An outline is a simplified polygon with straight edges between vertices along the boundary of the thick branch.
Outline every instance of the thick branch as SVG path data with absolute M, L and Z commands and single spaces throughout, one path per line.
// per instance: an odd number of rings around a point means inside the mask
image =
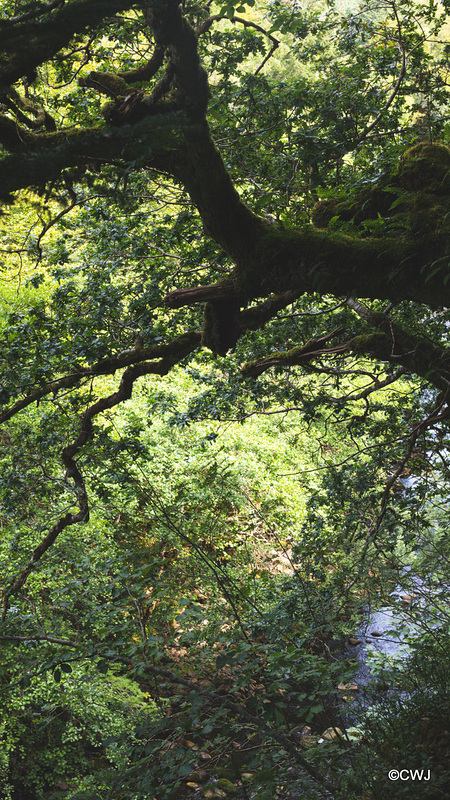
M 195 303 L 200 302 L 206 302 L 214 300 L 236 299 L 236 293 L 232 282 L 228 280 L 216 284 L 204 286 L 192 287 L 174 290 L 168 293 L 165 298 L 165 302 L 170 308 L 175 309 Z
M 2 51 L 0 58 L 0 86 L 10 85 L 33 70 L 37 66 L 50 59 L 70 42 L 74 34 L 94 29 L 105 19 L 136 5 L 136 0 L 73 0 L 58 9 L 45 20 L 37 22 L 18 24 L 12 29 L 8 25 L 4 34 L 0 36 Z
M 186 118 L 182 112 L 174 112 L 146 118 L 133 126 L 128 125 L 118 128 L 96 128 L 50 134 L 32 134 L 22 129 L 19 133 L 14 122 L 6 118 L 0 118 L 0 141 L 10 149 L 19 151 L 18 155 L 8 155 L 0 161 L 0 177 L 1 181 L 0 198 L 10 202 L 12 192 L 46 182 L 59 176 L 65 168 L 90 163 L 106 163 L 116 160 L 130 161 L 140 157 L 176 173 L 176 159 L 169 152 L 182 150 L 183 130 L 186 125 Z
M 235 286 L 237 299 L 244 303 L 259 297 L 290 290 L 301 293 L 314 291 L 339 296 L 356 295 L 362 297 L 398 300 L 414 300 L 435 307 L 450 305 L 450 284 L 448 280 L 450 228 L 450 212 L 448 194 L 449 179 L 446 159 L 450 164 L 450 152 L 441 145 L 430 146 L 429 152 L 417 152 L 403 163 L 399 181 L 405 180 L 407 167 L 415 170 L 416 175 L 425 159 L 429 159 L 430 170 L 436 170 L 441 159 L 443 178 L 436 182 L 436 192 L 423 208 L 421 189 L 417 189 L 417 213 L 413 192 L 411 196 L 411 231 L 397 236 L 378 238 L 361 238 L 306 226 L 297 230 L 278 230 L 254 214 L 240 199 L 206 126 L 201 126 L 184 131 L 188 158 L 180 167 L 180 176 L 201 215 L 206 230 L 228 253 L 237 266 L 231 276 Z M 431 187 L 424 192 L 435 190 Z

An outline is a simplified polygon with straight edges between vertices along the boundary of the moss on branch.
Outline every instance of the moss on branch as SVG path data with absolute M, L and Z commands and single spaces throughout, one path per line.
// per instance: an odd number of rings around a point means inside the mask
M 313 210 L 312 219 L 317 228 L 325 229 L 333 218 L 335 224 L 352 222 L 355 227 L 355 235 L 359 233 L 367 236 L 367 220 L 376 220 L 386 223 L 386 231 L 396 230 L 407 239 L 423 243 L 425 239 L 428 246 L 437 251 L 450 241 L 450 149 L 443 144 L 424 142 L 409 148 L 403 155 L 394 173 L 373 187 L 349 199 L 329 199 L 319 202 Z
M 256 293 L 265 294 L 275 290 L 295 289 L 299 291 L 329 292 L 339 296 L 352 294 L 363 297 L 418 300 L 436 306 L 450 303 L 450 287 L 448 280 L 450 265 L 450 150 L 442 144 L 415 145 L 405 153 L 396 173 L 397 188 L 401 189 L 401 181 L 412 187 L 390 213 L 399 228 L 378 237 L 361 236 L 356 228 L 354 237 L 338 231 L 324 231 L 307 227 L 298 231 L 267 229 L 254 248 L 251 257 L 238 264 L 235 276 L 237 291 L 244 300 L 255 297 Z M 392 180 L 389 187 L 374 189 L 369 198 L 365 195 L 345 201 L 336 201 L 334 207 L 319 205 L 319 212 L 326 212 L 326 216 L 349 213 L 355 221 L 364 215 L 378 215 L 377 204 L 382 201 L 391 207 L 398 195 L 392 193 Z M 324 224 L 325 218 L 319 213 L 319 221 Z
M 55 133 L 36 133 L 26 132 L 24 141 L 21 147 L 17 144 L 16 148 L 20 153 L 9 155 L 0 160 L 0 200 L 11 202 L 13 192 L 29 186 L 36 186 L 58 177 L 64 168 L 92 163 L 105 163 L 119 159 L 125 162 L 140 159 L 144 162 L 158 163 L 161 169 L 168 169 L 176 173 L 177 153 L 183 149 L 183 131 L 187 120 L 181 111 L 169 114 L 157 115 L 145 119 L 134 125 L 125 125 L 119 128 L 95 127 Z M 0 118 L 0 139 L 2 135 L 2 119 Z
M 135 5 L 137 0 L 71 0 L 40 22 L 35 21 L 22 23 L 8 28 L 6 36 L 2 37 L 0 59 L 0 86 L 11 85 L 23 76 L 31 73 L 37 66 L 50 59 L 71 41 L 75 34 L 95 29 L 106 19 Z

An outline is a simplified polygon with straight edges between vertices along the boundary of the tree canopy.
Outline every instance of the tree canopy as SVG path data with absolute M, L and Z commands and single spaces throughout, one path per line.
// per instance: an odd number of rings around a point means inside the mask
M 447 475 L 450 362 L 450 158 L 448 1 L 386 0 L 352 3 L 240 0 L 195 2 L 168 0 L 59 0 L 23 2 L 0 1 L 0 185 L 3 279 L 0 421 L 3 425 L 3 518 L 17 526 L 14 555 L 3 579 L 3 622 L 14 617 L 14 605 L 63 532 L 89 520 L 93 504 L 104 503 L 110 521 L 126 519 L 128 495 L 114 498 L 108 484 L 119 453 L 141 464 L 152 462 L 152 448 L 139 440 L 145 421 L 137 412 L 118 433 L 108 412 L 125 404 L 148 377 L 178 376 L 181 368 L 197 388 L 189 402 L 180 405 L 168 388 L 152 388 L 149 417 L 171 413 L 169 427 L 185 429 L 198 420 L 233 421 L 294 410 L 307 425 L 322 424 L 322 455 L 344 437 L 339 465 L 329 459 L 323 485 L 329 515 L 325 523 L 314 491 L 309 502 L 301 555 L 305 566 L 312 555 L 311 574 L 329 567 L 331 527 L 347 554 L 355 545 L 359 558 L 385 556 L 391 539 L 420 522 L 432 483 L 436 493 Z M 399 479 L 410 470 L 422 476 L 440 474 L 421 481 L 413 501 L 398 493 Z M 301 754 L 293 758 L 327 792 L 333 788 Z M 138 513 L 142 486 L 132 498 Z M 169 678 L 160 665 L 155 674 Z
M 36 190 L 50 209 L 52 198 L 67 205 L 45 224 L 36 244 L 38 251 L 46 230 L 72 207 L 87 207 L 90 193 L 108 195 L 127 204 L 127 191 L 142 191 L 142 180 L 158 188 L 144 207 L 151 214 L 151 202 L 164 202 L 170 177 L 203 244 L 196 249 L 200 261 L 216 262 L 216 269 L 197 269 L 213 282 L 186 286 L 186 270 L 159 286 L 166 334 L 155 337 L 148 308 L 156 302 L 145 289 L 133 299 L 138 312 L 129 314 L 125 325 L 136 329 L 136 345 L 124 349 L 102 330 L 95 338 L 102 357 L 89 352 L 87 363 L 75 355 L 72 364 L 62 341 L 54 342 L 52 358 L 37 358 L 17 383 L 18 363 L 5 378 L 3 420 L 44 397 L 78 385 L 93 376 L 125 370 L 118 392 L 99 400 L 82 414 L 80 434 L 61 452 L 66 471 L 77 492 L 79 511 L 59 521 L 50 539 L 65 525 L 86 518 L 89 501 L 74 457 L 92 436 L 92 420 L 97 414 L 129 397 L 135 380 L 145 374 L 162 374 L 202 345 L 223 358 L 247 332 L 259 328 L 300 298 L 316 310 L 318 296 L 344 298 L 348 311 L 329 317 L 331 324 L 300 326 L 281 349 L 269 345 L 267 354 L 242 365 L 244 376 L 256 376 L 272 366 L 299 366 L 317 370 L 329 355 L 339 354 L 341 364 L 360 355 L 385 364 L 390 380 L 405 372 L 425 379 L 440 392 L 435 415 L 445 415 L 448 380 L 448 353 L 443 339 L 403 322 L 405 301 L 427 308 L 433 320 L 448 304 L 449 224 L 448 190 L 450 157 L 446 144 L 434 140 L 446 123 L 441 107 L 446 96 L 446 50 L 439 38 L 445 18 L 441 4 L 389 4 L 340 15 L 280 2 L 268 5 L 266 24 L 239 17 L 232 2 L 216 9 L 211 3 L 183 7 L 174 2 L 108 3 L 80 0 L 5 8 L 1 24 L 2 142 L 1 193 L 6 204 L 27 187 Z M 291 57 L 299 60 L 292 77 L 264 74 L 279 43 L 274 34 L 279 31 L 290 37 Z M 389 136 L 398 137 L 403 154 L 374 173 L 367 163 L 375 152 L 380 160 Z M 190 308 L 206 302 L 203 325 L 182 330 L 182 316 L 167 316 L 167 309 Z M 327 46 L 319 40 L 330 28 L 338 32 L 335 53 L 337 77 L 325 63 Z M 165 244 L 170 262 L 170 221 L 164 234 L 147 231 L 148 249 Z M 348 173 L 334 180 L 336 195 L 317 201 L 333 171 Z M 245 69 L 245 60 L 256 53 L 262 60 L 253 73 Z M 353 171 L 352 197 L 341 197 L 347 189 Z M 418 130 L 411 138 L 409 124 L 414 118 Z M 363 306 L 356 297 L 375 301 Z M 380 383 L 376 376 L 366 394 Z M 312 45 L 309 30 L 319 33 Z

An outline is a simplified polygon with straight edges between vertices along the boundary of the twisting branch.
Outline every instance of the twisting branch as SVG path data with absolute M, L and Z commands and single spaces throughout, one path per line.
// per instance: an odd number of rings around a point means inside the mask
M 65 0 L 51 0 L 51 2 L 46 3 L 21 14 L 0 21 L 0 28 L 3 27 L 7 28 L 7 26 L 25 22 L 31 19 L 35 19 L 58 7 L 64 6 Z
M 376 116 L 373 120 L 365 129 L 356 140 L 356 145 L 361 144 L 371 132 L 378 124 L 390 107 L 395 98 L 398 93 L 407 71 L 407 56 L 402 36 L 401 25 L 396 6 L 394 1 L 392 5 L 396 19 L 398 32 L 398 47 L 401 54 L 401 67 L 395 84 L 390 95 L 383 108 Z
M 101 375 L 113 375 L 118 369 L 137 364 L 147 360 L 159 358 L 166 359 L 173 359 L 175 363 L 197 348 L 201 341 L 201 333 L 195 330 L 191 330 L 164 344 L 141 347 L 135 347 L 105 359 L 88 368 L 78 368 L 72 373 L 48 382 L 26 395 L 0 414 L 0 424 L 12 418 L 25 408 L 34 403 L 38 403 L 42 398 L 50 394 L 56 395 L 60 389 L 71 389 L 86 380 Z
M 42 253 L 41 242 L 46 233 L 66 215 L 70 213 L 78 204 L 78 199 L 73 187 L 73 183 L 67 173 L 64 177 L 64 183 L 70 198 L 70 203 L 48 222 L 44 225 L 37 239 L 35 246 L 38 252 L 38 262 L 42 257 Z
M 72 0 L 64 4 L 60 4 L 57 10 L 46 19 L 30 24 L 18 22 L 16 26 L 8 26 L 0 34 L 3 52 L 10 55 L 9 60 L 0 67 L 0 86 L 8 86 L 34 70 L 37 66 L 50 59 L 71 41 L 75 34 L 94 29 L 107 18 L 136 5 L 136 0 L 85 0 Z
M 56 131 L 56 123 L 52 116 L 42 107 L 32 101 L 28 98 L 22 96 L 12 88 L 10 88 L 7 95 L 3 97 L 3 104 L 13 112 L 17 120 L 25 125 L 32 130 L 38 130 L 43 127 L 48 131 Z M 32 113 L 33 119 L 28 116 L 28 113 Z
M 134 382 L 140 377 L 151 374 L 166 375 L 177 360 L 172 357 L 167 357 L 157 362 L 144 362 L 128 368 L 124 373 L 118 390 L 108 396 L 101 398 L 84 411 L 80 418 L 80 432 L 74 441 L 62 450 L 62 460 L 66 470 L 65 477 L 66 481 L 72 480 L 77 499 L 78 511 L 74 513 L 69 513 L 59 519 L 35 549 L 28 563 L 9 587 L 3 591 L 3 619 L 6 615 L 10 597 L 20 591 L 42 556 L 54 543 L 59 534 L 68 527 L 80 522 L 87 522 L 89 518 L 89 503 L 83 476 L 77 464 L 75 457 L 79 451 L 94 436 L 93 419 L 99 414 L 123 402 L 131 397 Z

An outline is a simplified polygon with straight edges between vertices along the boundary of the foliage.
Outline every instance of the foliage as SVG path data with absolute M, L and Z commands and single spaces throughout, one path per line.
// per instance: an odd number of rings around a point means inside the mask
M 2 258 L 0 422 L 0 573 L 2 582 L 0 780 L 7 800 L 188 798 L 201 795 L 286 800 L 295 796 L 381 798 L 410 787 L 385 783 L 386 767 L 429 765 L 437 774 L 427 796 L 446 782 L 441 734 L 448 705 L 447 564 L 449 237 L 448 3 L 400 1 L 353 3 L 235 0 L 198 3 L 150 0 L 26 2 L 0 2 L 0 147 Z M 412 651 L 402 665 L 385 663 L 367 715 L 361 710 L 356 734 L 349 734 L 351 692 L 350 642 L 366 608 L 384 603 L 396 610 Z M 407 616 L 394 591 L 407 570 L 412 600 Z M 382 681 L 399 684 L 382 700 Z

